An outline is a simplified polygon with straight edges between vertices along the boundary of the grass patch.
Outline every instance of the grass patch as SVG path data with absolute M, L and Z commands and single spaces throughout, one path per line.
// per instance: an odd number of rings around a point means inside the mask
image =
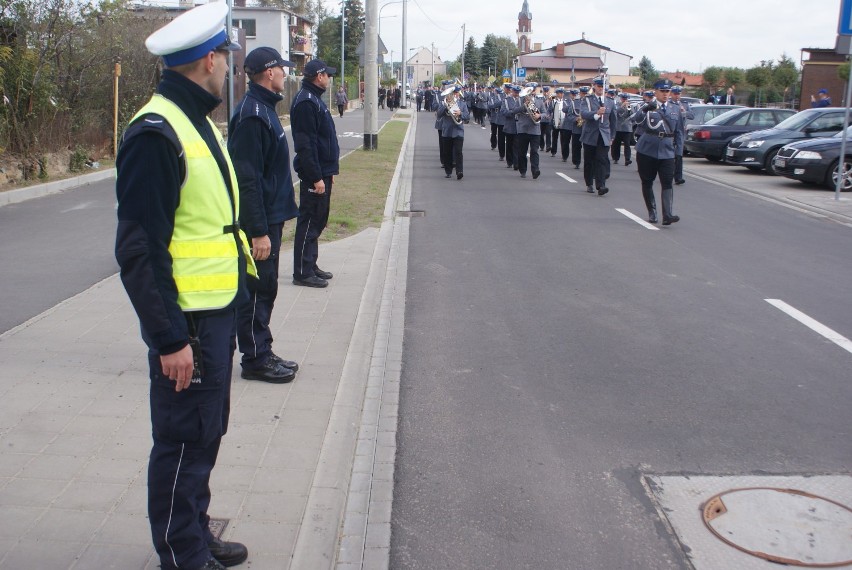
M 340 161 L 340 174 L 336 176 L 332 191 L 330 215 L 327 226 L 320 237 L 321 242 L 335 241 L 355 234 L 369 227 L 377 227 L 381 225 L 385 203 L 402 144 L 409 124 L 408 121 L 392 120 L 380 131 L 378 149 L 374 151 L 366 151 L 362 148 L 354 151 Z M 295 228 L 295 219 L 285 225 L 282 242 L 293 243 Z M 298 181 L 296 187 L 296 197 L 298 201 Z

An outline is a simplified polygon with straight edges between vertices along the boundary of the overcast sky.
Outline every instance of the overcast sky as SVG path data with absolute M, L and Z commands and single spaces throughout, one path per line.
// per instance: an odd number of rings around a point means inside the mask
M 528 0 L 532 18 L 532 43 L 540 42 L 544 49 L 559 42 L 579 39 L 584 31 L 586 39 L 632 56 L 636 66 L 643 55 L 648 56 L 657 69 L 667 71 L 686 70 L 698 72 L 711 65 L 748 68 L 785 53 L 799 64 L 801 47 L 833 48 L 835 43 L 840 0 L 663 0 L 618 2 L 611 0 Z M 408 0 L 408 47 L 429 46 L 434 40 L 437 53 L 446 60 L 455 59 L 462 47 L 461 24 L 466 24 L 467 37 L 473 37 L 479 47 L 488 33 L 516 39 L 517 17 L 524 0 Z M 387 5 L 381 12 L 381 37 L 397 61 L 401 48 L 402 2 Z M 380 7 L 388 0 L 378 0 Z

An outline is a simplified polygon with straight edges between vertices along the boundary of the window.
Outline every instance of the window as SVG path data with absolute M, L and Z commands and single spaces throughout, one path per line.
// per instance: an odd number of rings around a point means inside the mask
M 749 123 L 751 126 L 766 127 L 771 127 L 775 125 L 772 111 L 758 111 L 753 113 L 751 119 Z
M 838 131 L 842 130 L 843 120 L 843 114 L 836 114 L 832 113 L 823 115 L 815 119 L 808 127 L 813 132 L 825 132 Z
M 233 25 L 244 30 L 247 38 L 256 38 L 256 19 L 233 19 Z

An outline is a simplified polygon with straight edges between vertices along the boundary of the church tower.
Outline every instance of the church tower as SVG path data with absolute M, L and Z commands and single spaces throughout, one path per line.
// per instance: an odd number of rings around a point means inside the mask
M 522 9 L 518 16 L 518 28 L 516 31 L 518 38 L 518 48 L 520 55 L 532 51 L 532 44 L 531 39 L 532 29 L 531 27 L 532 15 L 529 9 L 528 0 L 524 0 Z

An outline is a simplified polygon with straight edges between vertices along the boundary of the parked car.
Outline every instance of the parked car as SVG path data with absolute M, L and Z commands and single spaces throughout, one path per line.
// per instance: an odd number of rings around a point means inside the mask
M 840 154 L 843 132 L 840 132 L 832 137 L 808 139 L 786 145 L 780 149 L 774 159 L 773 168 L 777 174 L 807 183 L 823 184 L 832 190 L 836 188 L 837 178 L 839 174 Z M 843 178 L 841 184 L 841 191 L 847 192 L 852 190 L 852 126 L 846 129 L 847 144 L 843 166 Z
M 753 108 L 731 109 L 701 125 L 694 125 L 687 127 L 685 143 L 686 150 L 693 156 L 704 157 L 711 161 L 719 161 L 725 159 L 725 151 L 728 144 L 734 137 L 750 132 L 773 127 L 785 119 L 795 114 L 795 110 L 783 109 Z
M 736 105 L 719 105 L 698 104 L 694 105 L 690 105 L 690 109 L 694 116 L 694 119 L 687 119 L 686 126 L 706 124 L 706 123 L 713 118 L 733 109 L 743 107 Z
M 703 101 L 699 98 L 692 97 L 688 96 L 681 96 L 680 100 L 687 103 L 691 105 L 702 104 L 703 104 Z
M 845 108 L 817 108 L 802 111 L 786 119 L 771 129 L 755 131 L 734 138 L 729 144 L 726 150 L 726 161 L 730 164 L 744 166 L 754 170 L 765 170 L 770 174 L 775 174 L 772 161 L 779 150 L 785 145 L 805 139 L 817 137 L 829 137 L 841 131 L 843 127 Z

